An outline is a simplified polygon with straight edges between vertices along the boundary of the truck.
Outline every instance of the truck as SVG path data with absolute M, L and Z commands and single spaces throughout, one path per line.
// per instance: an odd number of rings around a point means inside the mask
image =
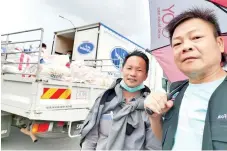
M 11 126 L 15 126 L 19 128 L 21 132 L 31 137 L 32 141 L 36 142 L 39 137 L 51 138 L 62 137 L 78 137 L 80 128 L 96 98 L 109 87 L 64 81 L 59 81 L 41 77 L 38 69 L 35 75 L 22 76 L 21 74 L 15 73 L 9 73 L 2 71 L 1 74 L 1 115 L 2 119 L 1 124 L 1 138 L 8 137 L 10 134 Z M 144 48 L 107 26 L 101 23 L 93 24 L 65 30 L 58 31 L 54 33 L 53 43 L 51 53 L 53 55 L 66 55 L 69 51 L 71 55 L 70 60 L 71 63 L 80 60 L 86 61 L 86 65 L 97 69 L 108 74 L 112 77 L 117 78 L 121 77 L 120 70 L 122 62 L 125 56 L 132 51 L 137 49 L 146 52 Z M 4 43 L 5 51 L 1 53 L 1 65 L 12 64 L 6 61 L 8 55 L 12 54 L 12 52 L 6 52 L 9 45 L 20 43 L 24 43 L 39 42 L 38 57 L 38 61 L 41 57 L 41 45 L 43 41 L 43 28 L 35 29 L 0 35 L 6 37 L 6 43 Z M 32 40 L 12 42 L 12 40 L 9 44 L 10 36 L 33 31 L 40 31 L 41 34 L 39 40 Z M 144 82 L 147 86 L 152 88 L 151 83 L 156 81 L 156 87 L 158 79 L 162 83 L 162 79 L 151 78 L 151 74 L 157 74 L 154 72 L 149 72 L 148 79 Z M 58 91 L 62 93 L 61 97 L 50 97 Z M 151 63 L 150 70 L 154 67 L 151 55 L 147 53 Z M 21 51 L 26 54 L 35 53 L 34 51 Z M 40 60 L 36 63 L 38 68 L 40 68 Z
M 72 55 L 72 61 L 79 60 L 86 60 L 88 64 L 95 67 L 99 69 L 103 72 L 107 72 L 112 75 L 116 77 L 120 76 L 118 71 L 121 67 L 121 64 L 125 56 L 129 53 L 135 50 L 139 50 L 145 52 L 151 61 L 151 56 L 146 50 L 146 49 L 127 38 L 109 27 L 102 23 L 96 23 L 76 28 L 58 31 L 54 33 L 54 37 L 52 51 L 53 54 L 65 54 L 70 51 Z M 146 85 L 150 85 L 150 76 L 145 83 Z M 95 64 L 91 64 L 95 62 Z
M 108 72 L 108 74 L 112 75 L 117 78 L 121 76 L 119 71 L 124 58 L 127 54 L 135 50 L 139 50 L 144 52 L 148 57 L 150 61 L 150 65 L 148 77 L 144 84 L 148 86 L 152 91 L 163 90 L 167 90 L 168 87 L 166 78 L 161 67 L 153 55 L 149 51 L 149 50 L 139 45 L 106 25 L 102 23 L 97 23 L 93 24 L 75 28 L 58 31 L 54 33 L 53 43 L 52 48 L 52 54 L 65 54 L 69 51 L 72 52 L 72 61 L 79 60 L 86 60 L 89 65 L 99 69 L 103 72 Z M 91 64 L 95 62 L 95 65 Z

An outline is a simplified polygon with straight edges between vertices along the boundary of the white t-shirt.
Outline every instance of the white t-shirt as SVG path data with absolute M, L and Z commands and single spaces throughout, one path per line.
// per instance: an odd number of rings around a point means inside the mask
M 218 80 L 212 82 L 200 84 L 193 84 L 189 83 L 189 85 L 186 90 L 182 101 L 180 109 L 178 122 L 178 126 L 175 137 L 175 143 L 172 150 L 180 150 L 184 149 L 189 150 L 201 150 L 202 148 L 202 143 L 204 126 L 208 105 L 211 96 L 218 86 L 224 81 L 225 77 Z

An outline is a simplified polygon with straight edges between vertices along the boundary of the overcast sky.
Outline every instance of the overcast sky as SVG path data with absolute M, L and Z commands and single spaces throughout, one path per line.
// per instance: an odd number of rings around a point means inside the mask
M 58 17 L 59 14 L 71 20 L 75 25 L 75 26 L 79 26 L 97 22 L 101 22 L 112 28 L 142 46 L 146 48 L 150 48 L 150 40 L 149 11 L 148 0 L 6 0 L 1 2 L 1 34 L 4 33 L 17 31 L 30 29 L 42 27 L 45 31 L 44 37 L 44 41 L 50 45 L 53 37 L 53 32 L 59 30 L 71 28 L 72 26 L 69 22 L 63 19 Z

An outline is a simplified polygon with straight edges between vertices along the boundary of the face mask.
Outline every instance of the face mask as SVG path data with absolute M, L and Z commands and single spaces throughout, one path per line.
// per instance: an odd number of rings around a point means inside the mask
M 127 86 L 128 85 L 124 82 L 123 78 L 120 83 L 121 87 L 122 87 L 127 91 L 132 93 L 140 90 L 146 87 L 144 85 L 143 83 L 136 87 L 132 88 Z

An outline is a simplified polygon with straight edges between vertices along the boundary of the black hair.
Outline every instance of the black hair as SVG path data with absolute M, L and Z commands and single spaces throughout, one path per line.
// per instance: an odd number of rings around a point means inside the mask
M 136 50 L 132 52 L 127 55 L 124 60 L 122 66 L 124 67 L 128 59 L 133 56 L 137 56 L 140 57 L 145 61 L 146 65 L 146 73 L 148 73 L 149 69 L 149 60 L 147 56 L 144 52 L 137 50 Z
M 44 43 L 42 43 L 42 48 L 47 48 L 46 44 Z
M 209 23 L 213 26 L 214 34 L 215 37 L 217 37 L 221 35 L 221 31 L 220 28 L 216 15 L 215 15 L 213 10 L 209 9 L 206 9 L 194 8 L 185 11 L 181 13 L 170 21 L 166 28 L 167 29 L 169 34 L 170 42 L 172 42 L 172 37 L 175 30 L 180 24 L 186 21 L 191 19 L 195 19 L 195 18 L 203 20 Z
M 221 31 L 220 26 L 218 22 L 217 16 L 215 15 L 213 10 L 209 9 L 195 8 L 191 8 L 193 9 L 189 9 L 181 13 L 170 21 L 166 28 L 169 34 L 170 42 L 172 45 L 172 37 L 175 30 L 180 24 L 188 20 L 198 18 L 196 19 L 201 19 L 201 20 L 205 21 L 211 25 L 212 25 L 215 38 L 216 37 L 221 36 Z M 222 53 L 221 60 L 221 62 L 225 63 L 227 62 L 226 58 L 226 54 L 224 53 Z

